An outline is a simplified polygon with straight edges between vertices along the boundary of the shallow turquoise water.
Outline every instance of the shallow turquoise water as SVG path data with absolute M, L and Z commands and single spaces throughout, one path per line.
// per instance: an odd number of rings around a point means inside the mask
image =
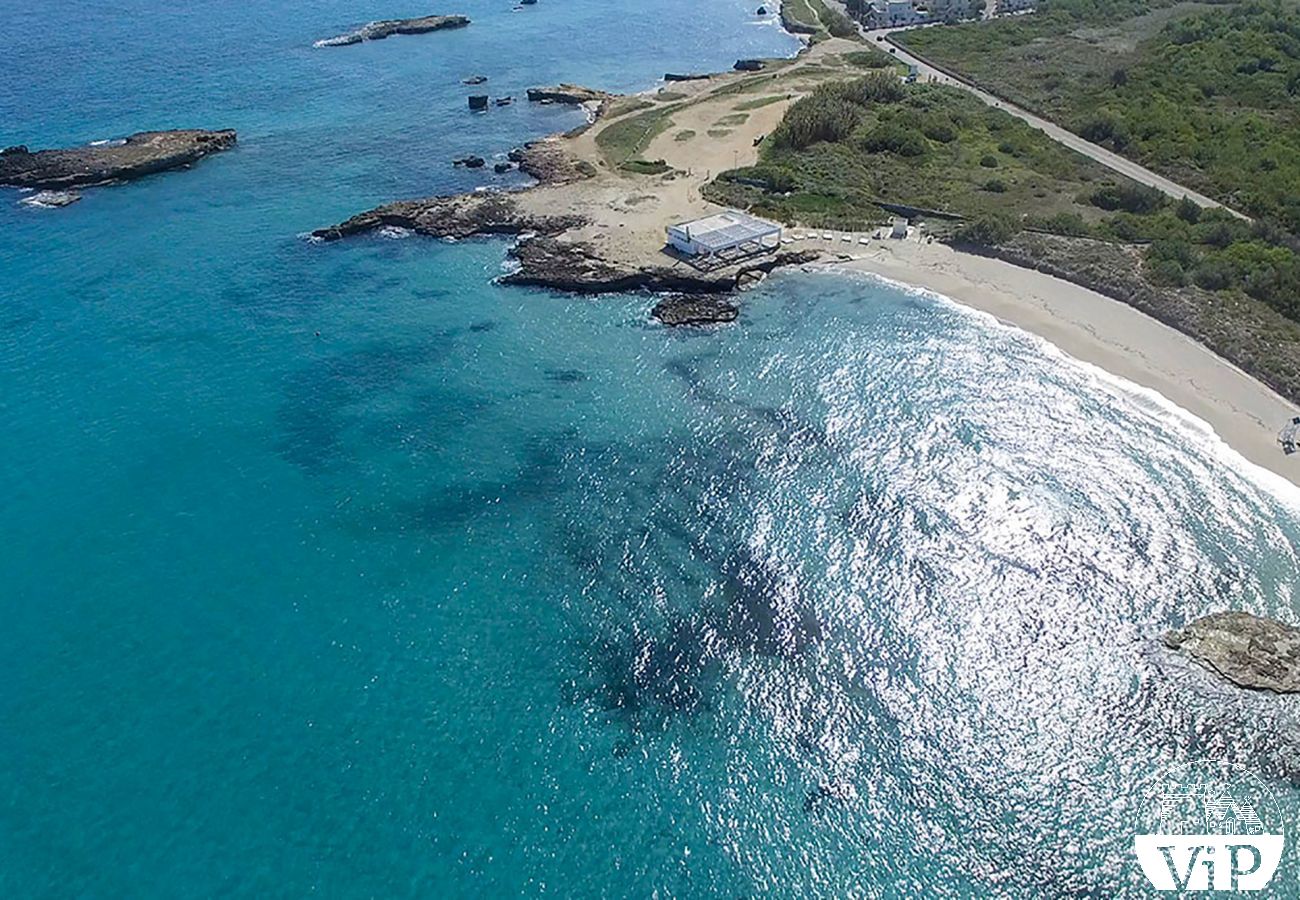
M 1291 817 L 1300 806 L 1282 761 L 1293 742 L 1257 707 L 1189 694 L 1197 676 L 1154 651 L 1150 637 L 1186 618 L 1230 604 L 1295 620 L 1297 505 L 1240 473 L 1244 464 L 1178 411 L 1070 362 L 1040 342 L 943 302 L 868 281 L 792 272 L 752 293 L 735 328 L 681 334 L 648 325 L 646 296 L 579 298 L 494 286 L 505 244 L 377 238 L 317 247 L 296 235 L 382 200 L 491 182 L 446 164 L 460 152 L 491 154 L 574 121 L 571 113 L 523 104 L 470 118 L 459 78 L 482 71 L 495 94 L 564 79 L 624 90 L 648 87 L 666 69 L 721 68 L 737 57 L 789 51 L 790 40 L 732 1 L 631 6 L 545 0 L 526 13 L 469 0 L 470 30 L 323 51 L 309 45 L 367 19 L 409 11 L 332 2 L 289 13 L 272 5 L 57 4 L 68 26 L 6 48 L 0 73 L 44 71 L 40 80 L 0 78 L 0 143 L 57 144 L 185 123 L 240 128 L 239 150 L 54 211 L 31 211 L 0 194 L 0 609 L 0 895 L 7 896 L 938 896 L 1142 894 L 1128 843 L 1148 821 L 1140 786 L 1171 760 L 1230 757 L 1266 774 Z M 1292 853 L 1274 885 L 1286 897 L 1298 877 Z M 34 28 L 36 10 L 8 6 L 7 19 Z

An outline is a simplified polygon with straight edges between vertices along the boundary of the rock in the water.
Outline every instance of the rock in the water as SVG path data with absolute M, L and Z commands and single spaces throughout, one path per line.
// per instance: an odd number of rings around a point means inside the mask
M 512 170 L 516 167 L 516 164 L 511 162 L 496 162 L 493 167 L 495 173 L 499 174 L 503 174 Z
M 513 197 L 502 193 L 474 193 L 391 203 L 357 215 L 337 225 L 313 231 L 313 237 L 327 241 L 378 230 L 386 226 L 397 226 L 431 237 L 460 239 L 476 235 L 517 235 L 527 232 L 542 234 L 555 233 L 582 226 L 587 220 L 576 216 L 536 217 L 521 209 Z
M 317 41 L 313 46 L 320 47 L 345 46 L 369 40 L 380 40 L 395 34 L 413 35 L 440 30 L 464 27 L 470 24 L 470 19 L 460 15 L 434 15 L 414 18 L 375 21 L 367 24 L 352 32 L 332 38 Z
M 82 199 L 80 193 L 64 191 L 41 191 L 18 201 L 23 205 L 44 208 L 57 208 L 67 206 Z
M 549 101 L 572 105 L 596 102 L 602 102 L 610 99 L 613 95 L 607 92 L 566 83 L 551 87 L 531 88 L 527 89 L 527 96 L 530 101 Z
M 138 178 L 153 173 L 190 164 L 212 153 L 230 148 L 236 144 L 236 132 L 228 129 L 219 131 L 181 130 L 136 133 L 123 140 L 65 149 L 42 150 L 32 153 L 25 147 L 12 147 L 0 154 L 0 184 L 21 187 L 62 188 Z
M 504 97 L 499 97 L 495 100 L 495 104 L 500 107 L 513 104 L 514 100 L 513 96 L 502 96 Z
M 736 61 L 733 67 L 736 71 L 762 71 L 765 67 L 765 61 L 758 59 L 742 59 Z
M 710 74 L 698 74 L 666 73 L 662 78 L 666 82 L 681 82 L 697 80 L 709 80 Z
M 655 305 L 651 312 L 653 316 L 665 325 L 674 326 L 699 325 L 730 322 L 738 318 L 739 306 L 719 297 L 710 295 L 679 295 L 666 298 Z
M 459 157 L 453 160 L 453 165 L 457 167 L 474 168 L 482 168 L 486 163 L 485 159 L 479 156 L 469 155 L 470 156 Z
M 488 79 L 487 76 L 481 75 L 474 75 L 466 78 L 462 79 L 462 83 L 466 85 L 476 85 L 485 83 Z
M 1165 645 L 1172 649 L 1183 651 L 1224 678 L 1241 687 L 1285 693 L 1300 692 L 1300 629 L 1275 620 L 1240 611 L 1217 612 L 1196 620 L 1182 629 L 1168 632 L 1163 638 Z
M 756 15 L 765 16 L 769 13 L 765 6 L 760 6 L 756 11 Z
M 471 110 L 479 111 L 488 109 L 489 99 L 489 95 L 472 95 L 468 97 L 468 105 Z

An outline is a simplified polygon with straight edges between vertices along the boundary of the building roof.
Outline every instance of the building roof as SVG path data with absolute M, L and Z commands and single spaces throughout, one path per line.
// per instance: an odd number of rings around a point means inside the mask
M 710 216 L 670 226 L 710 252 L 726 249 L 781 232 L 781 226 L 738 211 L 728 211 Z

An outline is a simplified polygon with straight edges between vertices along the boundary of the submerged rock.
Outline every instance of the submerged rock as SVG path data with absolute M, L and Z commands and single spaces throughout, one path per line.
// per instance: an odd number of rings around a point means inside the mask
M 39 187 L 62 188 L 133 179 L 157 172 L 190 164 L 209 154 L 230 148 L 236 144 L 236 131 L 227 129 L 218 131 L 183 130 L 140 132 L 121 140 L 64 149 L 50 149 L 31 152 L 24 146 L 12 147 L 0 153 L 0 184 L 21 187 Z
M 487 76 L 479 75 L 474 75 L 466 78 L 462 79 L 462 83 L 466 85 L 475 85 L 482 84 L 488 81 Z
M 665 325 L 674 326 L 699 325 L 730 322 L 738 318 L 739 306 L 713 295 L 678 295 L 666 298 L 655 305 L 651 312 L 653 316 Z
M 1194 621 L 1181 630 L 1170 631 L 1162 637 L 1164 644 L 1171 649 L 1184 651 L 1195 660 L 1238 686 L 1281 693 L 1300 692 L 1300 629 L 1275 620 L 1239 611 L 1214 613 Z
M 489 95 L 470 95 L 468 98 L 468 105 L 469 109 L 477 111 L 487 110 L 489 102 Z
M 18 201 L 23 205 L 44 208 L 57 208 L 70 205 L 82 199 L 81 193 L 67 191 L 41 191 Z
M 798 656 L 823 639 L 823 628 L 801 586 L 793 574 L 771 562 L 757 557 L 747 549 L 742 549 L 732 556 L 723 567 L 724 589 L 727 605 L 722 632 L 733 645 L 765 654 L 790 658 Z
M 377 21 L 371 22 L 352 32 L 315 42 L 314 46 L 321 47 L 346 46 L 370 40 L 381 40 L 395 34 L 414 35 L 440 30 L 464 27 L 470 25 L 470 19 L 461 15 L 432 15 L 421 17 Z

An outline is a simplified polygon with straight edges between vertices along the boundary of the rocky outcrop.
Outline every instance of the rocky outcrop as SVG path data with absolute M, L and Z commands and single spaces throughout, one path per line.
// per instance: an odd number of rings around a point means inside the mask
M 1196 620 L 1182 629 L 1168 632 L 1163 638 L 1164 644 L 1171 649 L 1182 651 L 1217 674 L 1240 687 L 1284 693 L 1300 692 L 1300 629 L 1275 620 L 1237 611 L 1215 613 Z
M 402 19 L 382 20 L 371 22 L 352 32 L 315 42 L 314 46 L 319 47 L 345 46 L 371 40 L 380 40 L 396 34 L 409 35 L 420 34 L 434 31 L 464 27 L 470 25 L 470 19 L 461 15 L 432 15 L 421 17 Z
M 711 76 L 708 74 L 693 74 L 665 73 L 662 79 L 666 82 L 683 82 L 699 80 L 708 80 Z
M 652 308 L 651 315 L 665 325 L 674 326 L 696 326 L 734 321 L 739 315 L 739 306 L 714 295 L 675 295 L 663 299 Z
M 0 184 L 21 187 L 44 188 L 63 188 L 134 179 L 157 172 L 190 164 L 212 153 L 230 148 L 236 144 L 236 131 L 175 130 L 136 133 L 123 140 L 73 148 L 42 150 L 32 153 L 25 147 L 12 147 L 0 152 Z
M 402 227 L 432 237 L 460 239 L 477 235 L 515 235 L 531 232 L 542 234 L 556 234 L 585 224 L 585 220 L 577 216 L 535 216 L 522 209 L 510 195 L 495 193 L 477 193 L 391 203 L 357 215 L 337 225 L 313 231 L 312 236 L 320 240 L 331 241 L 376 230 L 388 226 Z
M 547 101 L 571 105 L 579 105 L 589 103 L 602 103 L 616 96 L 607 92 L 566 83 L 550 87 L 528 88 L 527 93 L 528 100 L 536 102 Z
M 516 245 L 510 253 L 519 263 L 518 269 L 500 280 L 505 283 L 541 287 L 575 293 L 600 293 L 642 290 L 688 294 L 726 294 L 737 290 L 738 283 L 751 277 L 753 272 L 769 272 L 776 268 L 807 263 L 817 258 L 817 251 L 809 250 L 771 255 L 735 269 L 712 273 L 701 273 L 679 267 L 655 266 L 636 267 L 605 258 L 597 247 L 583 242 L 565 240 L 553 229 Z
M 763 60 L 757 59 L 742 59 L 736 61 L 733 66 L 734 71 L 749 72 L 760 71 L 764 69 L 766 64 Z
M 543 184 L 561 184 L 584 180 L 595 176 L 597 172 L 592 164 L 575 156 L 567 150 L 560 141 L 548 138 L 532 142 L 510 152 L 507 159 L 518 164 L 520 170 Z

